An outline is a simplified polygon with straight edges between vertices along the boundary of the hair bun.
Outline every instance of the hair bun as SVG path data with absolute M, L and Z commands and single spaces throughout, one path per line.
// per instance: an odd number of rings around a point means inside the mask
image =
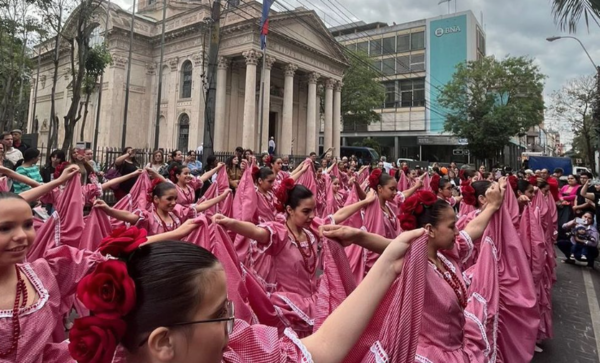
M 417 191 L 401 205 L 401 213 L 399 217 L 402 229 L 406 231 L 415 229 L 417 226 L 417 216 L 421 215 L 424 211 L 432 206 L 438 199 L 434 193 L 429 191 Z
M 276 207 L 280 212 L 284 212 L 285 208 L 285 204 L 287 203 L 289 196 L 289 191 L 295 187 L 295 182 L 292 178 L 286 177 L 281 183 L 278 189 L 274 193 L 277 199 Z
M 461 190 L 463 197 L 463 202 L 469 205 L 474 206 L 476 205 L 475 190 L 469 182 L 466 182 L 461 185 Z
M 439 189 L 440 181 L 441 177 L 436 173 L 434 173 L 433 177 L 432 177 L 430 182 L 430 186 L 433 192 L 433 193 L 437 193 Z

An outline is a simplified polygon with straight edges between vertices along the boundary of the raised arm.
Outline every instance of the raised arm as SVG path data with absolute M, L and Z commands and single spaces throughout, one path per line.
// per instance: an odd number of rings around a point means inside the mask
M 202 212 L 207 209 L 219 203 L 225 199 L 231 192 L 231 191 L 232 190 L 228 189 L 220 195 L 214 198 L 210 199 L 207 200 L 199 204 L 197 204 L 195 208 L 197 212 Z
M 355 178 L 354 180 L 354 187 L 358 196 L 359 200 L 363 200 L 365 199 L 367 195 L 365 191 L 361 186 Z
M 175 230 L 147 237 L 147 242 L 143 244 L 157 243 L 155 242 L 170 240 L 181 240 L 183 239 L 199 226 L 193 219 L 189 219 L 176 229 Z
M 123 210 L 118 210 L 110 207 L 102 200 L 96 200 L 93 207 L 102 209 L 108 216 L 127 223 L 131 225 L 135 225 L 141 217 L 133 213 Z
M 39 187 L 39 186 L 43 184 L 36 182 L 36 181 L 16 172 L 8 168 L 1 166 L 0 167 L 0 174 L 4 175 L 15 181 L 31 186 L 33 188 Z
M 360 337 L 371 320 L 381 301 L 394 281 L 401 271 L 404 256 L 413 239 L 420 237 L 424 232 L 423 228 L 413 231 L 405 232 L 398 236 L 390 245 L 374 265 L 365 278 L 359 285 L 325 321 L 321 327 L 311 336 L 302 339 L 302 343 L 307 348 L 315 362 L 326 362 L 335 363 L 343 361 L 346 356 Z
M 360 246 L 373 252 L 380 254 L 385 250 L 392 241 L 391 239 L 359 229 L 346 226 L 334 225 L 325 225 L 321 227 L 323 236 L 332 239 L 336 240 L 346 247 L 352 244 Z
M 72 177 L 79 172 L 79 167 L 75 165 L 71 165 L 64 170 L 59 178 L 31 189 L 18 194 L 29 203 L 36 201 L 40 198 L 49 193 L 55 188 L 59 186 L 67 181 Z
M 115 163 L 116 166 L 121 166 L 130 155 L 129 153 L 126 153 L 116 158 Z
M 423 179 L 425 174 L 424 173 L 421 177 L 417 178 L 415 184 L 410 188 L 402 192 L 405 198 L 409 198 L 411 196 L 419 189 L 423 186 Z
M 106 182 L 101 185 L 103 191 L 107 190 L 125 181 L 137 176 L 141 175 L 143 171 L 142 169 L 139 169 L 134 172 L 126 175 L 115 178 Z
M 339 210 L 333 215 L 334 223 L 339 224 L 343 222 L 361 209 L 367 206 L 371 203 L 375 201 L 376 197 L 374 191 L 370 191 L 368 195 L 365 199 L 344 207 Z
M 289 177 L 295 181 L 296 181 L 307 171 L 310 166 L 309 164 L 305 163 L 304 162 L 301 168 L 297 168 Z
M 589 193 L 587 192 L 589 187 L 589 181 L 587 181 L 583 186 L 580 193 L 581 196 L 585 197 L 585 198 L 595 202 L 595 194 L 593 193 Z
M 506 184 L 499 183 L 491 186 L 486 192 L 486 197 L 487 203 L 484 209 L 478 216 L 468 223 L 464 230 L 468 234 L 473 241 L 481 238 L 492 217 L 500 208 L 502 203 L 505 185 Z
M 261 244 L 267 244 L 270 236 L 269 233 L 266 229 L 258 227 L 255 224 L 247 222 L 239 221 L 226 217 L 220 214 L 213 215 L 213 222 L 222 226 L 226 229 L 238 234 L 256 241 Z
M 165 182 L 167 181 L 160 173 L 149 167 L 144 168 L 149 175 L 151 179 L 157 179 L 161 181 L 161 182 Z
M 221 162 L 220 162 L 216 167 L 206 172 L 198 178 L 203 182 L 201 183 L 205 183 L 207 181 L 216 173 L 222 168 L 223 168 L 225 164 Z

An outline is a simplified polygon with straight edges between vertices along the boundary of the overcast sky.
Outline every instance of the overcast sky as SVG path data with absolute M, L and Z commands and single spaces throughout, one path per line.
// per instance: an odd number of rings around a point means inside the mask
M 551 0 L 453 0 L 450 7 L 453 13 L 455 4 L 458 12 L 471 10 L 480 21 L 483 12 L 484 26 L 487 36 L 487 54 L 502 57 L 507 55 L 518 56 L 528 56 L 535 59 L 541 70 L 547 77 L 544 97 L 549 101 L 549 94 L 558 89 L 569 79 L 588 74 L 594 74 L 593 67 L 578 43 L 570 38 L 548 43 L 545 38 L 555 35 L 569 35 L 560 32 L 554 23 L 551 11 Z M 352 21 L 403 23 L 448 14 L 447 4 L 438 5 L 439 0 L 275 0 L 288 8 L 301 6 L 315 10 L 325 21 L 328 26 L 335 26 Z M 582 41 L 596 63 L 600 65 L 600 29 L 595 23 L 591 23 L 589 33 L 582 20 L 576 36 Z M 120 5 L 131 4 L 131 0 L 116 0 Z
M 568 79 L 595 73 L 592 64 L 576 41 L 571 39 L 564 39 L 549 43 L 545 38 L 555 35 L 570 35 L 559 31 L 554 23 L 551 11 L 551 0 L 458 0 L 456 7 L 458 12 L 471 10 L 480 22 L 482 12 L 487 39 L 487 54 L 502 57 L 507 55 L 518 56 L 528 56 L 535 59 L 543 74 L 547 75 L 545 87 L 545 98 L 547 103 L 553 91 L 558 90 Z M 380 21 L 389 23 L 401 23 L 448 14 L 448 4 L 438 5 L 439 0 L 310 0 L 321 16 L 325 15 L 326 22 L 333 26 L 349 22 L 351 18 L 368 22 Z M 594 22 L 590 26 L 589 33 L 583 20 L 576 35 L 581 40 L 596 63 L 600 65 L 600 29 Z M 311 6 L 305 0 L 293 0 Z M 450 7 L 453 13 L 455 4 L 453 0 Z M 554 120 L 548 120 L 549 125 Z

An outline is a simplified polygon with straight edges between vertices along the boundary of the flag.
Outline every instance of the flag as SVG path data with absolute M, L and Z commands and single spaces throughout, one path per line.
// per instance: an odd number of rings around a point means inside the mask
M 266 35 L 268 34 L 269 26 L 269 12 L 272 5 L 275 0 L 263 0 L 263 4 L 261 21 L 260 25 L 261 31 L 261 49 L 264 49 L 266 46 Z

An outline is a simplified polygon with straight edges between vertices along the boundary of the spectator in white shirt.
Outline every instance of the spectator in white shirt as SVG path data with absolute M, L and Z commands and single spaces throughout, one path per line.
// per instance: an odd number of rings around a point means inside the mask
M 380 160 L 383 165 L 383 167 L 386 171 L 386 172 L 388 175 L 393 166 L 392 164 L 386 161 L 386 157 L 384 156 L 382 156 Z
M 13 147 L 13 137 L 11 133 L 2 133 L 2 142 L 5 147 L 5 158 L 12 162 L 12 163 L 16 165 L 18 161 L 24 159 L 21 151 Z
M 201 143 L 201 145 L 197 147 L 196 153 L 197 157 L 200 157 L 201 158 L 203 154 L 203 143 Z
M 268 152 L 271 156 L 272 155 L 275 153 L 276 145 L 274 139 L 274 137 L 271 137 L 268 143 Z

